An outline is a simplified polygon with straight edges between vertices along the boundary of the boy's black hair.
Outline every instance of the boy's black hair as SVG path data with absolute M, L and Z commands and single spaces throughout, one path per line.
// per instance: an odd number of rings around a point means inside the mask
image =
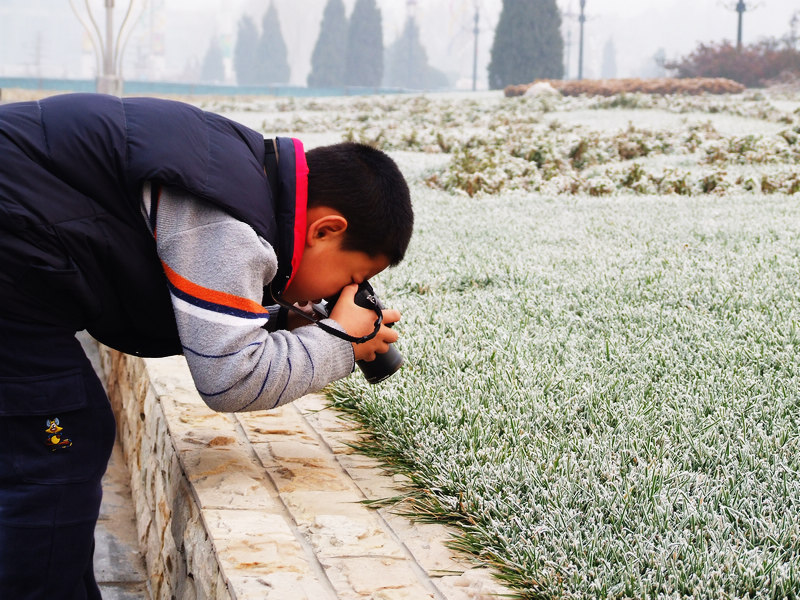
M 342 249 L 364 252 L 372 257 L 380 255 L 386 256 L 392 265 L 398 264 L 403 258 L 412 234 L 414 217 L 407 183 L 394 161 L 383 152 L 370 146 L 352 142 L 345 142 L 316 148 L 305 153 L 309 170 L 308 181 L 308 207 L 325 206 L 335 209 L 347 219 L 348 225 L 342 244 Z

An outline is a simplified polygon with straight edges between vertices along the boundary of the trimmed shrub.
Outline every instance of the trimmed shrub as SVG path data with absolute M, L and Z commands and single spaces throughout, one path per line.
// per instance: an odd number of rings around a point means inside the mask
M 257 52 L 259 41 L 259 35 L 255 24 L 250 16 L 244 14 L 241 18 L 238 24 L 238 31 L 236 43 L 234 51 L 234 68 L 236 75 L 238 85 L 256 85 L 260 83 L 258 79 Z
M 387 87 L 397 87 L 422 90 L 439 89 L 447 87 L 448 83 L 447 77 L 440 71 L 429 65 L 426 51 L 421 42 L 418 26 L 413 18 L 409 17 L 406 22 L 404 29 L 398 39 L 390 45 L 386 52 L 384 82 Z
M 324 11 L 319 34 L 311 59 L 311 71 L 307 79 L 308 86 L 317 88 L 322 87 L 335 87 L 344 85 L 348 24 L 344 5 L 342 0 L 329 0 Z
M 560 31 L 561 17 L 555 0 L 504 0 L 491 51 L 491 58 L 489 66 L 489 88 L 494 89 L 502 89 L 508 85 L 517 84 L 539 78 L 549 78 L 560 79 L 563 75 L 563 41 Z
M 201 72 L 201 81 L 213 83 L 222 82 L 225 80 L 225 72 L 222 49 L 217 38 L 212 38 L 210 42 L 203 61 Z
M 374 0 L 356 0 L 350 20 L 348 31 L 345 76 L 345 83 L 350 86 L 377 87 L 381 85 L 383 74 L 383 53 L 384 55 L 381 12 Z
M 668 95 L 673 94 L 697 95 L 704 94 L 733 94 L 743 92 L 745 88 L 742 84 L 723 78 L 693 78 L 689 79 L 667 78 L 641 79 L 631 78 L 629 79 L 583 80 L 538 80 L 531 83 L 507 86 L 504 91 L 507 97 L 523 95 L 532 86 L 539 81 L 546 81 L 555 89 L 565 96 L 610 96 L 633 93 L 656 94 Z
M 288 82 L 290 75 L 290 69 L 287 56 L 287 48 L 281 30 L 279 16 L 274 3 L 271 3 L 262 20 L 262 32 L 259 42 L 257 54 L 259 82 L 266 85 L 275 83 L 282 84 Z

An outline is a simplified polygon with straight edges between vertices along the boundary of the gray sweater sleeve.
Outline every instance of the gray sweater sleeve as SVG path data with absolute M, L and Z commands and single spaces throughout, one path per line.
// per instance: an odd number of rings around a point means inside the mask
M 164 188 L 159 197 L 156 215 L 157 250 L 169 280 L 178 329 L 185 356 L 196 386 L 204 401 L 215 411 L 230 412 L 270 409 L 321 389 L 330 382 L 348 375 L 354 368 L 354 356 L 351 344 L 328 334 L 311 324 L 291 331 L 268 332 L 263 328 L 270 315 L 261 305 L 263 289 L 276 274 L 277 262 L 273 248 L 250 227 L 210 204 L 176 189 Z M 338 328 L 333 320 L 326 321 Z

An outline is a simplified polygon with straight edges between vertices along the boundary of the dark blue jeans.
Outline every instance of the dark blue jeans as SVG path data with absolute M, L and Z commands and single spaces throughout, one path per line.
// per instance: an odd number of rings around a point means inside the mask
M 115 421 L 106 395 L 73 331 L 42 324 L 12 322 L 0 317 L 0 597 L 18 600 L 58 599 L 71 600 L 100 599 L 100 594 L 93 573 L 94 530 L 102 498 L 101 483 L 114 442 Z

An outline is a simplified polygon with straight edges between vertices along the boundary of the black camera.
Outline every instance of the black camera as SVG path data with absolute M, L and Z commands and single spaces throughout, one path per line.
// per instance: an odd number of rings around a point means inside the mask
M 370 361 L 360 360 L 355 362 L 369 383 L 376 384 L 386 379 L 396 372 L 402 365 L 404 361 L 402 354 L 391 344 L 387 352 L 376 354 L 376 358 Z M 360 284 L 354 298 L 355 305 L 375 311 L 381 319 L 384 307 L 368 281 L 365 280 Z M 339 296 L 339 294 L 325 300 L 324 314 L 328 317 Z M 386 326 L 391 327 L 393 323 Z

